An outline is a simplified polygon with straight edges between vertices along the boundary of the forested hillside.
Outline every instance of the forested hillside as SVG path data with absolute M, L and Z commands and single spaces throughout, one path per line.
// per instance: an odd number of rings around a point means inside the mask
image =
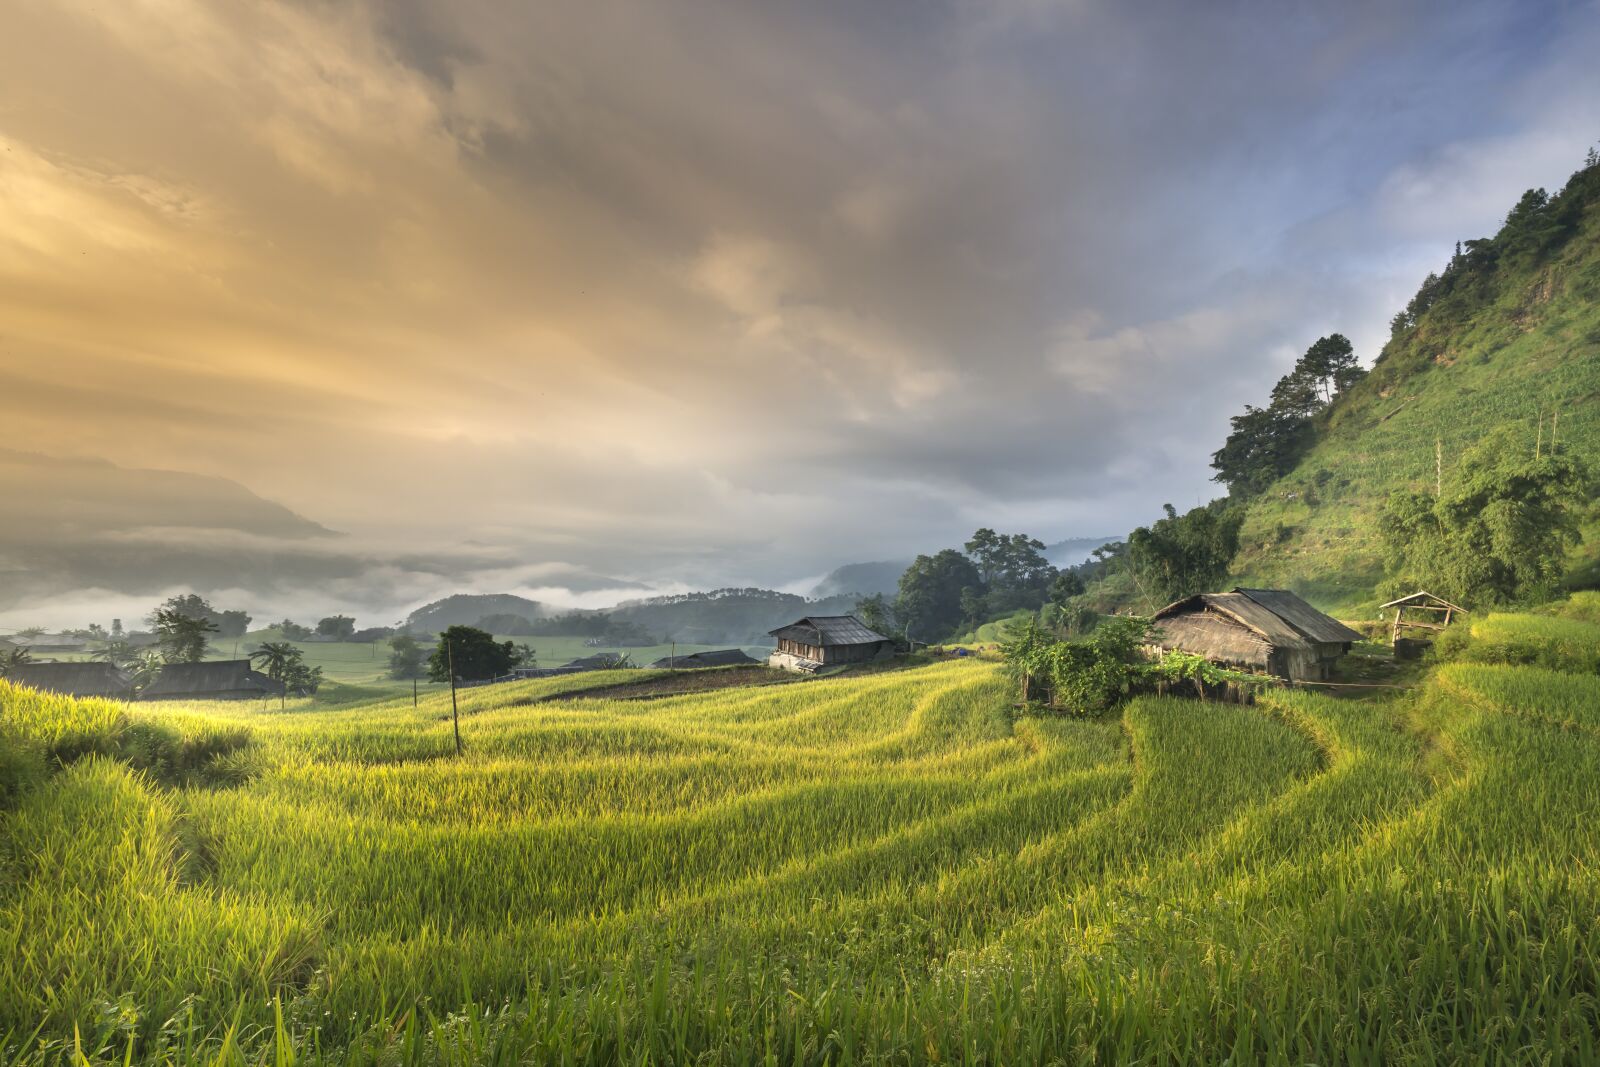
M 1584 168 L 1554 197 L 1535 189 L 1524 195 L 1494 238 L 1462 242 L 1442 273 L 1427 277 L 1412 302 L 1394 317 L 1392 335 L 1369 374 L 1352 382 L 1310 421 L 1303 436 L 1251 454 L 1265 475 L 1260 486 L 1234 484 L 1234 496 L 1246 500 L 1232 576 L 1240 583 L 1293 587 L 1328 608 L 1354 612 L 1372 604 L 1385 578 L 1385 554 L 1379 515 L 1394 491 L 1447 489 L 1464 456 L 1483 441 L 1548 457 L 1552 444 L 1593 468 L 1600 459 L 1600 162 L 1592 151 Z M 1596 537 L 1590 536 L 1569 561 L 1575 570 L 1593 566 Z M 1266 409 L 1251 410 L 1258 431 L 1271 422 Z M 1597 526 L 1592 500 L 1582 518 L 1590 532 Z M 1234 478 L 1248 480 L 1248 472 L 1234 469 Z

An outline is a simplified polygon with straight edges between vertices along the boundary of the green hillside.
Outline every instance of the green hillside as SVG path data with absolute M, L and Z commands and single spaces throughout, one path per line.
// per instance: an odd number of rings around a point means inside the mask
M 1535 190 L 1524 196 L 1494 239 L 1465 242 L 1443 274 L 1429 277 L 1410 306 L 1395 317 L 1394 332 L 1369 375 L 1344 394 L 1318 420 L 1316 443 L 1293 470 L 1250 501 L 1240 533 L 1240 551 L 1232 567 L 1239 582 L 1291 587 L 1329 609 L 1360 616 L 1376 605 L 1375 589 L 1385 574 L 1377 523 L 1379 507 L 1396 488 L 1432 489 L 1436 476 L 1436 452 L 1448 482 L 1452 465 L 1465 450 L 1497 430 L 1515 426 L 1529 453 L 1558 436 L 1561 446 L 1593 465 L 1600 463 L 1600 206 L 1600 167 L 1593 157 L 1554 198 Z M 1589 536 L 1573 567 L 1593 567 L 1596 537 Z M 1584 523 L 1591 532 L 1599 525 L 1593 513 Z

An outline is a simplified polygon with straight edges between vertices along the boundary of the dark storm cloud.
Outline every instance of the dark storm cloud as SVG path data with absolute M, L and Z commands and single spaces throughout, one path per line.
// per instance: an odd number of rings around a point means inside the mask
M 23 3 L 0 39 L 0 184 L 1 415 L 34 447 L 226 476 L 386 552 L 474 540 L 530 561 L 710 583 L 791 579 L 845 559 L 899 556 L 956 542 L 976 524 L 1012 524 L 1048 538 L 1121 529 L 1211 493 L 1206 462 L 1228 425 L 1319 334 L 1341 329 L 1370 360 L 1393 312 L 1457 239 L 1487 233 L 1524 186 L 1562 181 L 1600 128 L 1595 5 L 1521 4 L 688 3 L 218 4 L 179 0 L 162 6 Z

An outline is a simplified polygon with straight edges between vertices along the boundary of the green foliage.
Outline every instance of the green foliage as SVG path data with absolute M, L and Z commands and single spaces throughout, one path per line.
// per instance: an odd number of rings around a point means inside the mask
M 192 663 L 204 660 L 208 645 L 208 634 L 218 632 L 218 626 L 207 618 L 188 614 L 176 609 L 160 608 L 153 614 L 153 623 L 159 638 L 162 660 L 167 663 Z
M 407 633 L 391 638 L 388 665 L 389 677 L 399 680 L 419 679 L 427 676 L 426 655 L 418 640 Z
M 440 633 L 439 642 L 428 661 L 428 678 L 436 682 L 451 681 L 452 666 L 457 680 L 472 681 L 485 680 L 505 675 L 516 662 L 517 653 L 512 641 L 496 643 L 492 635 L 472 627 L 455 625 Z
M 894 613 L 911 639 L 925 643 L 942 639 L 956 631 L 967 617 L 971 604 L 970 599 L 964 604 L 964 594 L 981 592 L 983 579 L 973 561 L 956 549 L 945 549 L 931 556 L 919 555 L 901 577 Z
M 355 618 L 343 615 L 336 615 L 320 619 L 316 626 L 316 634 L 323 636 L 332 637 L 338 640 L 348 640 L 355 631 Z
M 307 665 L 302 650 L 286 642 L 266 642 L 250 654 L 250 659 L 269 677 L 285 686 L 286 692 L 303 695 L 315 694 L 322 683 L 323 667 Z
M 1381 529 L 1391 553 L 1391 590 L 1426 588 L 1474 608 L 1547 599 L 1562 575 L 1568 549 L 1580 540 L 1578 509 L 1591 498 L 1594 483 L 1585 463 L 1563 452 L 1527 453 L 1513 435 L 1499 432 L 1465 454 L 1441 497 L 1402 490 L 1392 494 L 1380 517 Z
M 987 528 L 980 528 L 964 546 L 965 552 L 975 563 L 981 580 L 976 586 L 966 614 L 971 621 L 1021 608 L 1035 608 L 1045 601 L 1057 571 L 1043 556 L 1044 542 L 1024 534 L 1000 535 Z
M 1243 414 L 1230 418 L 1232 430 L 1223 447 L 1213 454 L 1212 466 L 1217 472 L 1214 479 L 1228 485 L 1230 494 L 1241 498 L 1255 495 L 1294 468 L 1317 438 L 1315 418 L 1330 409 L 1333 403 L 1366 375 L 1356 359 L 1350 340 L 1337 332 L 1317 340 L 1275 386 L 1266 409 L 1247 405 Z
M 14 648 L 0 651 L 0 678 L 4 678 L 13 670 L 32 662 L 32 654 L 25 648 Z
M 1216 588 L 1225 578 L 1238 546 L 1238 533 L 1242 514 L 1226 501 L 1215 501 L 1179 516 L 1170 504 L 1165 505 L 1166 518 L 1132 532 L 1128 538 L 1126 558 L 1131 574 L 1152 611 L 1184 597 Z
M 161 611 L 211 623 L 213 631 L 222 637 L 242 637 L 248 630 L 251 617 L 247 612 L 237 610 L 221 611 L 212 606 L 208 600 L 195 594 L 183 594 L 168 598 L 150 617 L 151 626 L 157 626 Z

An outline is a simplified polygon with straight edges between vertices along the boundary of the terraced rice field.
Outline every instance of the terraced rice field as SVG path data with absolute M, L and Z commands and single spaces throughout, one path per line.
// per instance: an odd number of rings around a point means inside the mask
M 475 690 L 463 695 L 464 757 L 456 758 L 446 696 L 333 708 L 83 704 L 0 687 L 0 1062 L 528 1062 L 532 1063 L 1567 1062 L 1600 1058 L 1600 787 L 1600 675 L 1507 662 L 1448 663 L 1411 697 L 1371 703 L 1281 692 L 1252 707 L 1142 698 L 1103 722 L 1016 716 L 997 665 L 964 660 L 882 675 L 646 701 L 537 700 L 572 677 Z M 1485 643 L 1560 646 L 1559 665 L 1600 647 L 1600 625 L 1536 615 L 1485 619 Z

